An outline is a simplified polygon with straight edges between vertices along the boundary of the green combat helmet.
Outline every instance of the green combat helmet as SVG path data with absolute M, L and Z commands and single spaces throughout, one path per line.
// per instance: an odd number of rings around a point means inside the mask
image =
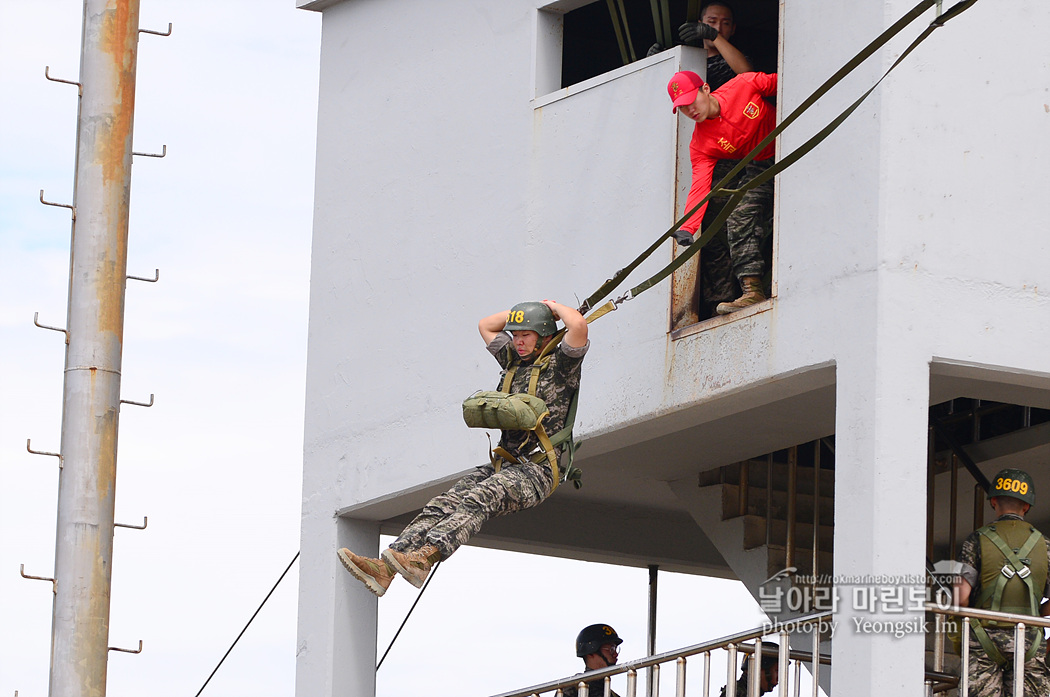
M 516 304 L 509 312 L 508 320 L 504 328 L 505 331 L 536 331 L 542 338 L 556 333 L 558 328 L 550 308 L 542 302 L 529 301 Z
M 1034 484 L 1029 474 L 1021 470 L 1008 468 L 1000 471 L 996 474 L 992 482 L 992 487 L 988 494 L 989 498 L 1001 496 L 1018 499 L 1030 505 L 1034 505 L 1035 500 L 1034 489 Z

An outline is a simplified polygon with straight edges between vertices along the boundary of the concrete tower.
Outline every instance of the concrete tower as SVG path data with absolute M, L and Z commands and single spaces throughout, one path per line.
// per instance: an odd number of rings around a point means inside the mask
M 676 310 L 683 302 L 667 280 L 593 326 L 577 425 L 586 487 L 563 487 L 537 509 L 488 522 L 474 544 L 742 579 L 755 592 L 777 562 L 740 546 L 747 522 L 721 520 L 718 483 L 740 486 L 739 464 L 819 440 L 834 452 L 833 539 L 813 556 L 832 558 L 836 576 L 914 576 L 971 528 L 968 514 L 949 531 L 937 443 L 930 440 L 931 404 L 996 402 L 1025 410 L 1050 407 L 1050 319 L 1046 181 L 1050 180 L 1050 62 L 1035 55 L 1050 31 L 1050 5 L 1040 0 L 983 0 L 929 38 L 826 142 L 778 178 L 772 299 L 728 318 L 683 324 Z M 703 70 L 702 52 L 681 46 L 563 85 L 563 75 L 595 68 L 579 61 L 571 15 L 592 6 L 584 0 L 298 1 L 323 15 L 305 446 L 298 697 L 373 694 L 376 600 L 340 569 L 333 554 L 340 545 L 375 552 L 380 532 L 395 534 L 429 497 L 487 457 L 460 421 L 459 402 L 476 388 L 494 386 L 494 365 L 481 350 L 476 319 L 523 299 L 584 297 L 670 226 L 685 205 L 690 128 L 670 112 L 665 83 L 680 68 Z M 901 0 L 853 0 L 849 3 L 740 1 L 737 14 L 770 12 L 778 31 L 779 111 L 785 115 L 855 53 L 912 7 Z M 832 641 L 832 695 L 919 695 L 923 687 L 923 639 L 843 632 Z M 933 9 L 861 67 L 779 139 L 779 154 L 790 153 L 871 85 L 936 14 Z M 977 437 L 967 452 L 987 474 L 1006 461 L 1026 467 L 1048 492 L 1047 436 L 1028 421 L 1000 451 L 979 455 Z M 669 242 L 637 272 L 639 280 L 672 259 Z M 407 16 L 427 32 L 408 42 L 394 29 Z M 600 519 L 609 535 L 584 534 Z M 856 609 L 839 604 L 844 623 Z

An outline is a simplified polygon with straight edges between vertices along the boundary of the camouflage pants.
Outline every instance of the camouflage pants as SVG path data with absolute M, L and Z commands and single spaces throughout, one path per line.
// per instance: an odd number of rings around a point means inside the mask
M 1014 630 L 1010 628 L 1000 628 L 990 627 L 985 630 L 1007 660 L 1007 665 L 1000 667 L 990 658 L 974 636 L 969 637 L 970 651 L 968 675 L 969 679 L 969 697 L 1007 697 L 1013 694 L 1013 660 Z M 1046 655 L 1045 643 L 1033 657 L 1024 663 L 1024 682 L 1023 693 L 1025 697 L 1044 697 L 1050 693 L 1050 670 L 1045 663 Z
M 715 307 L 722 302 L 731 302 L 740 297 L 742 291 L 732 272 L 732 258 L 728 249 L 726 225 L 715 234 L 700 252 L 699 269 L 700 273 L 699 286 L 699 319 L 706 319 L 715 315 Z M 728 196 L 719 196 L 711 199 L 703 220 L 702 229 L 706 230 L 718 215 L 728 200 Z M 716 164 L 712 178 L 712 186 L 718 183 L 738 162 L 731 160 L 719 160 Z M 735 187 L 740 182 L 742 174 L 726 186 Z
M 745 193 L 741 201 L 726 221 L 726 228 L 734 275 L 739 279 L 745 276 L 763 276 L 767 269 L 764 253 L 772 238 L 773 188 L 774 184 L 772 179 Z M 744 169 L 741 182 L 747 182 L 761 174 L 773 164 L 773 157 L 766 160 L 750 162 Z
M 491 465 L 483 466 L 456 482 L 452 488 L 430 500 L 390 547 L 399 551 L 417 549 L 425 544 L 432 544 L 440 550 L 442 559 L 446 559 L 479 530 L 487 519 L 536 506 L 550 495 L 553 485 L 553 477 L 549 465 L 545 463 L 504 464 L 498 473 Z

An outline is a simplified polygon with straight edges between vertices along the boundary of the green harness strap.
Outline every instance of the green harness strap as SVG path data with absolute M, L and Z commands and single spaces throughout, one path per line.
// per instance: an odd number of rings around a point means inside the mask
M 1029 567 L 1021 560 L 1027 557 L 1042 538 L 1042 534 L 1033 528 L 1031 534 L 1016 553 L 1006 545 L 993 526 L 977 531 L 991 542 L 1003 555 L 1018 577 L 1025 585 L 1028 591 L 1031 616 L 1038 616 L 1038 603 L 1030 574 L 1020 575 Z M 994 587 L 984 588 L 978 598 L 975 607 L 982 607 L 991 598 L 991 611 L 1000 611 L 1004 587 L 1013 577 L 1008 578 L 1005 574 L 1000 574 Z M 970 623 L 975 636 L 990 658 L 1001 666 L 1008 662 L 987 633 L 982 623 L 979 621 Z M 1035 639 L 1025 654 L 1025 661 L 1031 660 L 1043 643 L 1043 632 L 1039 631 Z
M 531 458 L 534 463 L 546 458 L 551 466 L 554 477 L 554 484 L 552 491 L 557 488 L 560 478 L 555 449 L 565 443 L 568 459 L 565 469 L 565 479 L 573 482 L 574 488 L 578 489 L 582 487 L 581 470 L 572 466 L 575 452 L 578 447 L 573 438 L 573 430 L 579 396 L 579 388 L 573 395 L 563 428 L 550 438 L 541 422 L 534 431 L 543 449 L 543 453 L 537 453 Z M 550 354 L 562 340 L 566 332 L 564 328 L 557 332 L 547 344 L 532 365 L 528 393 L 535 397 L 539 374 L 549 365 Z M 512 462 L 517 458 L 500 446 L 493 448 L 490 458 L 495 469 L 499 471 L 501 464 L 499 458 Z M 617 303 L 611 300 L 592 311 L 586 318 L 588 324 L 616 309 Z M 507 368 L 500 391 L 509 393 L 514 375 L 520 364 L 520 361 Z
M 543 451 L 536 454 L 531 458 L 533 462 L 539 462 L 546 458 L 552 470 L 553 479 L 552 494 L 560 482 L 560 475 L 557 459 L 556 446 L 548 436 L 541 420 L 533 430 Z M 545 346 L 544 350 L 532 365 L 527 393 L 535 397 L 539 374 L 549 365 L 550 359 Z M 497 473 L 501 467 L 501 459 L 509 461 L 516 461 L 515 456 L 501 446 L 493 447 L 490 459 Z M 521 361 L 508 366 L 501 388 L 502 392 L 509 393 L 513 378 Z

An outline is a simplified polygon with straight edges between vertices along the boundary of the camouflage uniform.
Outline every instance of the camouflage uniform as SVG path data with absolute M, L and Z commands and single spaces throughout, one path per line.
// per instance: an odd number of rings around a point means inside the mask
M 706 81 L 711 87 L 712 91 L 717 89 L 734 77 L 738 74 L 730 67 L 724 57 L 720 54 L 707 57 Z M 749 63 L 750 58 L 745 55 Z
M 736 697 L 747 697 L 749 694 L 749 673 L 746 669 L 742 671 L 736 683 L 735 693 Z M 766 690 L 762 691 L 760 681 L 760 695 L 768 694 L 774 690 L 780 679 L 771 686 L 767 686 Z M 722 687 L 719 697 L 726 697 L 728 685 Z
M 726 225 L 729 248 L 733 263 L 733 273 L 738 279 L 747 276 L 763 276 L 767 269 L 765 256 L 772 240 L 773 180 L 771 179 L 745 193 L 741 201 L 726 221 Z M 760 175 L 773 164 L 773 158 L 753 161 L 744 167 L 741 182 L 747 182 Z
M 697 209 L 682 226 L 682 230 L 695 234 L 703 222 L 710 202 L 699 204 L 718 181 L 716 174 L 720 161 L 727 159 L 739 161 L 769 135 L 775 127 L 775 108 L 765 99 L 775 96 L 778 75 L 751 72 L 738 75 L 710 94 L 717 101 L 719 109 L 717 118 L 706 118 L 696 123 L 690 143 L 690 159 L 692 167 L 692 182 L 685 206 L 687 210 Z M 762 253 L 771 242 L 772 218 L 773 180 L 747 191 L 726 222 L 726 229 L 729 251 L 732 258 L 733 274 L 736 278 L 764 276 L 767 267 Z M 742 170 L 740 182 L 747 182 L 764 173 L 774 163 L 775 145 L 769 142 Z M 679 84 L 673 80 L 668 89 L 680 88 Z
M 969 640 L 970 647 L 969 668 L 969 697 L 1006 697 L 1013 694 L 1013 661 L 1014 629 L 989 627 L 985 629 L 990 638 L 1008 660 L 1007 664 L 1001 667 L 988 656 L 979 642 L 971 633 Z M 1050 673 L 1045 662 L 1046 656 L 1046 642 L 1024 665 L 1024 682 L 1023 693 L 1025 697 L 1044 697 L 1050 693 Z M 1026 649 L 1032 637 L 1030 629 L 1026 638 Z
M 720 302 L 732 302 L 742 294 L 740 286 L 732 272 L 732 261 L 726 236 L 726 227 L 724 223 L 722 229 L 712 238 L 708 242 L 700 252 L 699 270 L 700 274 L 699 285 L 700 295 L 698 312 L 700 319 L 706 319 L 715 315 L 715 309 Z M 703 220 L 702 229 L 707 229 L 721 211 L 728 200 L 728 196 L 716 196 L 711 199 Z M 731 160 L 718 160 L 712 176 L 712 186 L 726 176 L 738 162 Z M 740 175 L 727 185 L 734 189 L 740 182 Z
M 969 697 L 996 697 L 1013 694 L 1013 667 L 1014 627 L 986 627 L 985 631 L 1007 661 L 1006 665 L 1000 666 L 990 658 L 971 630 L 969 638 Z M 1024 683 L 1023 694 L 1027 697 L 1045 696 L 1050 694 L 1050 671 L 1046 664 L 1046 643 L 1044 642 L 1035 655 L 1024 664 Z M 958 559 L 963 565 L 962 576 L 971 586 L 970 599 L 976 599 L 980 593 L 981 548 L 979 534 L 973 531 L 964 541 Z M 1031 628 L 1026 637 L 1026 650 L 1032 640 L 1034 631 L 1042 631 L 1042 628 Z M 1022 520 L 1019 515 L 1005 514 L 998 519 Z M 1050 596 L 1050 581 L 1043 590 L 1044 597 Z M 1050 565 L 1050 546 L 1048 546 L 1048 565 Z
M 417 549 L 426 544 L 435 545 L 445 560 L 480 529 L 486 519 L 536 506 L 549 496 L 554 486 L 553 475 L 546 459 L 534 464 L 523 457 L 524 463 L 503 463 L 498 473 L 492 465 L 485 465 L 459 480 L 452 488 L 430 500 L 390 547 L 401 552 Z M 553 435 L 564 427 L 571 401 L 579 386 L 583 359 L 589 347 L 589 341 L 584 347 L 572 348 L 563 343 L 550 353 L 550 364 L 540 373 L 535 394 L 544 401 L 551 413 L 543 422 L 549 435 Z M 514 455 L 527 456 L 538 444 L 535 434 L 525 431 L 503 431 L 499 444 Z M 502 332 L 486 347 L 504 369 L 520 362 L 508 334 Z M 516 371 L 509 392 L 527 393 L 531 371 L 529 363 L 521 363 Z M 502 388 L 502 377 L 495 389 Z
M 749 678 L 747 672 L 743 672 L 741 676 L 738 679 L 736 683 L 735 693 L 736 697 L 747 697 L 748 693 L 748 684 Z M 726 697 L 728 686 L 723 686 L 720 693 L 719 697 Z
M 705 319 L 715 316 L 715 309 L 719 303 L 733 301 L 742 295 L 742 290 L 733 271 L 733 261 L 727 239 L 728 220 L 722 228 L 704 247 L 700 254 L 700 294 L 699 317 Z M 707 57 L 706 80 L 713 92 L 737 75 L 720 54 Z M 767 214 L 757 218 L 756 236 L 767 270 L 771 259 L 772 203 L 771 197 Z M 703 220 L 702 229 L 706 229 L 712 223 L 728 200 L 728 196 L 716 196 L 711 199 Z M 735 167 L 738 160 L 718 160 L 712 176 L 712 186 L 718 182 Z M 728 188 L 735 188 L 746 181 L 743 171 L 728 184 Z M 742 201 L 738 209 L 746 203 Z

